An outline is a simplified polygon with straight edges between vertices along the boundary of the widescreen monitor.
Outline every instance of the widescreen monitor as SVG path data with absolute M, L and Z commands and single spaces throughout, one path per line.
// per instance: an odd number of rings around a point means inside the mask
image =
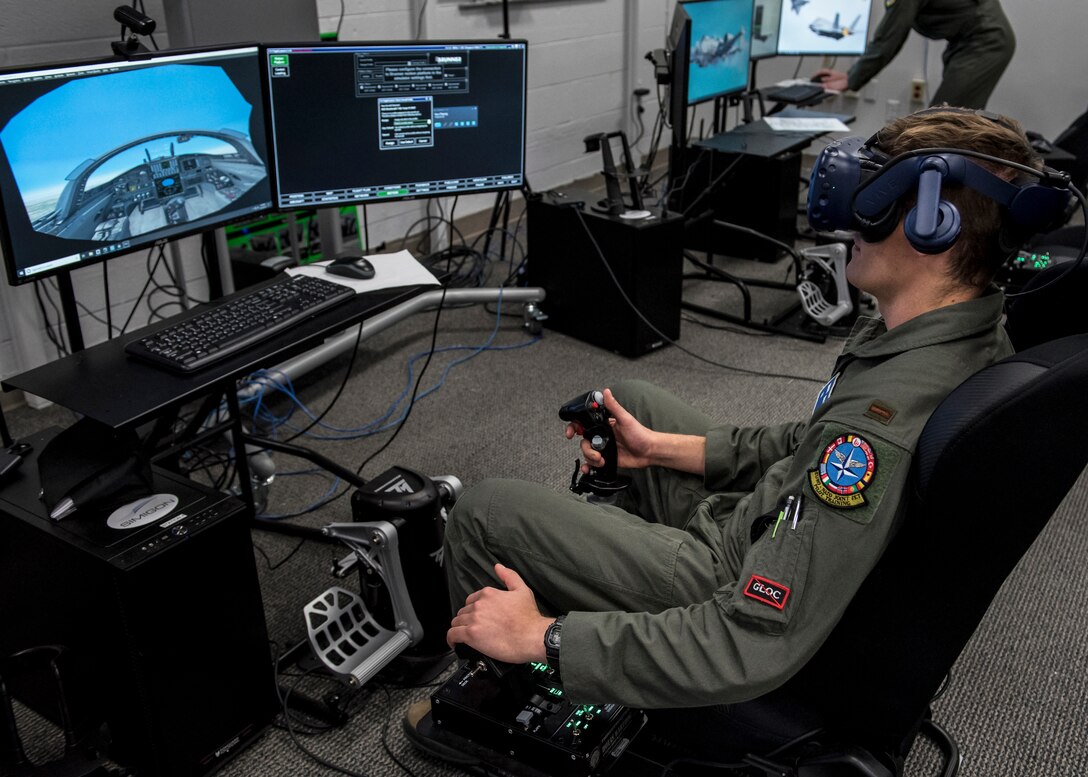
M 756 60 L 776 56 L 778 52 L 778 39 L 781 9 L 784 2 L 788 4 L 791 0 L 756 0 L 753 12 L 751 54 L 751 59 Z
M 780 15 L 778 46 L 778 55 L 797 55 L 854 56 L 862 54 L 866 49 L 871 11 L 871 0 L 783 0 Z
M 25 68 L 0 72 L 0 197 L 3 213 L 2 235 L 9 281 L 17 285 L 195 232 L 207 230 L 272 208 L 258 46 L 239 46 L 213 50 L 165 52 L 130 61 L 117 60 Z
M 270 45 L 265 51 L 278 207 L 285 209 L 452 195 L 520 188 L 524 183 L 527 43 L 506 39 L 498 42 L 479 41 Z
M 753 9 L 753 0 L 684 0 L 683 6 L 691 20 L 690 46 L 688 68 L 687 101 L 689 105 L 744 91 L 748 87 Z

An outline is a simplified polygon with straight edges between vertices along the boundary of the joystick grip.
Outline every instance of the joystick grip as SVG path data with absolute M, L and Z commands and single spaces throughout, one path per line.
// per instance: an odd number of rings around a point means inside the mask
M 602 465 L 579 477 L 580 464 L 576 464 L 575 474 L 572 479 L 571 490 L 579 494 L 589 492 L 599 495 L 610 495 L 627 487 L 629 481 L 626 477 L 617 475 L 617 449 L 616 442 L 609 420 L 612 416 L 605 407 L 603 393 L 599 390 L 592 390 L 569 401 L 560 408 L 559 415 L 562 420 L 580 425 L 582 435 L 594 450 L 600 452 L 604 460 Z

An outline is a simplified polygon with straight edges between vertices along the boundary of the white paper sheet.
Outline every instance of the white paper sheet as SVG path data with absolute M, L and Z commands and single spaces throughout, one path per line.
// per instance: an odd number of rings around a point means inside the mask
M 763 119 L 770 128 L 776 131 L 834 132 L 845 132 L 850 130 L 841 120 L 834 118 L 787 118 L 770 116 Z
M 396 253 L 365 255 L 375 269 L 375 276 L 367 280 L 357 280 L 328 273 L 325 268 L 329 261 L 325 261 L 299 267 L 287 268 L 286 273 L 293 275 L 309 275 L 323 278 L 349 287 L 359 293 L 403 286 L 427 285 L 436 286 L 441 285 L 433 274 L 428 270 L 407 250 L 402 250 Z

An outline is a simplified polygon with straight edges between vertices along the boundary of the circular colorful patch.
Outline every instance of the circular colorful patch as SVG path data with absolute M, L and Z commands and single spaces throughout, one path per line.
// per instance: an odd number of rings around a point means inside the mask
M 824 487 L 833 493 L 841 495 L 858 494 L 870 484 L 875 471 L 876 457 L 869 443 L 858 435 L 847 434 L 837 438 L 826 447 L 818 465 L 819 478 Z

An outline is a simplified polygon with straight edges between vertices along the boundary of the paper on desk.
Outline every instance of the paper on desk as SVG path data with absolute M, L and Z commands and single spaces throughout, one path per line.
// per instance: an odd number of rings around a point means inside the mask
M 345 285 L 359 293 L 397 287 L 422 285 L 437 286 L 439 282 L 432 273 L 428 270 L 407 250 L 402 250 L 397 253 L 365 255 L 375 269 L 374 278 L 366 280 L 357 280 L 330 274 L 324 268 L 330 261 L 325 261 L 303 266 L 288 268 L 286 272 L 292 275 L 310 275 Z
M 841 120 L 834 118 L 786 118 L 770 116 L 763 119 L 772 130 L 781 131 L 841 132 L 850 130 Z

